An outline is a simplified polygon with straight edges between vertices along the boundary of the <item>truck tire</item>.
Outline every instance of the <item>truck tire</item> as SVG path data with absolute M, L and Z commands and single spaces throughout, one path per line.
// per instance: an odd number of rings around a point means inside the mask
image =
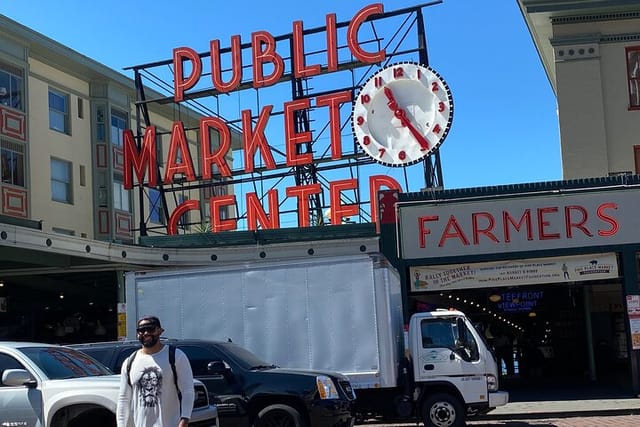
M 290 406 L 282 404 L 275 404 L 263 408 L 257 415 L 254 423 L 254 427 L 305 427 L 305 424 L 301 415 L 296 409 Z
M 463 427 L 465 424 L 465 416 L 464 407 L 458 398 L 448 393 L 436 393 L 425 400 L 422 407 L 422 417 L 425 427 Z

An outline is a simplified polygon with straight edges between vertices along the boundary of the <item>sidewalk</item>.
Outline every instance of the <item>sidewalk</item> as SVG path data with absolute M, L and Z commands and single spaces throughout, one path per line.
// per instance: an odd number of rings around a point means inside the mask
M 499 407 L 478 419 L 494 419 L 492 420 L 550 418 L 554 417 L 585 416 L 620 415 L 640 414 L 640 398 L 617 398 L 613 399 L 562 400 L 552 401 L 525 401 L 509 403 L 503 407 Z

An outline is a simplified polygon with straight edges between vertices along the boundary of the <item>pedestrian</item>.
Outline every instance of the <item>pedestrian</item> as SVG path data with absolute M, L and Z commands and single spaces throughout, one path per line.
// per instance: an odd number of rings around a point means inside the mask
M 159 339 L 164 330 L 156 316 L 146 316 L 137 321 L 136 335 L 142 347 L 127 358 L 122 364 L 119 396 L 117 404 L 117 427 L 133 426 L 138 427 L 187 427 L 195 398 L 192 370 L 188 359 L 182 351 L 172 346 L 163 344 Z

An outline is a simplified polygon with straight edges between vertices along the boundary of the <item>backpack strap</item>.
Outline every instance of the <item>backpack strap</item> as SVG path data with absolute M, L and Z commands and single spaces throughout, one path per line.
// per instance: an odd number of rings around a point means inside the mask
M 182 409 L 182 394 L 180 389 L 178 385 L 178 379 L 175 364 L 176 346 L 169 344 L 169 361 L 173 372 L 174 384 L 176 389 L 179 402 L 180 406 L 180 412 Z
M 127 381 L 130 387 L 132 386 L 130 374 L 132 366 L 132 364 L 139 350 L 135 350 L 127 359 L 127 364 L 126 369 Z

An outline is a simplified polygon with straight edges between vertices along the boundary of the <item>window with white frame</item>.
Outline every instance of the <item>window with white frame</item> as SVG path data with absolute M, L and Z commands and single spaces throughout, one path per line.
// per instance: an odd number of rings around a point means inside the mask
M 72 194 L 72 170 L 71 163 L 67 161 L 55 158 L 50 158 L 51 176 L 51 197 L 54 201 L 66 203 L 73 203 Z
M 640 46 L 626 47 L 626 56 L 628 75 L 627 74 L 629 93 L 629 109 L 640 109 Z
M 12 142 L 4 139 L 1 140 L 0 171 L 2 179 L 2 183 L 23 187 L 25 186 L 25 169 L 24 154 L 25 148 L 24 144 Z
M 159 224 L 164 224 L 164 217 L 163 213 L 162 206 L 161 194 L 159 190 L 153 188 L 149 188 L 149 221 Z
M 118 181 L 113 181 L 113 204 L 114 208 L 123 211 L 130 212 L 129 192 L 125 189 L 123 183 Z
M 113 109 L 111 111 L 111 141 L 112 145 L 119 147 L 123 147 L 123 131 L 128 128 L 127 124 L 128 118 L 127 114 L 121 111 Z
M 70 134 L 69 115 L 69 95 L 55 89 L 49 88 L 49 128 L 63 133 Z
M 20 69 L 0 62 L 0 105 L 24 111 L 23 102 L 23 74 Z

